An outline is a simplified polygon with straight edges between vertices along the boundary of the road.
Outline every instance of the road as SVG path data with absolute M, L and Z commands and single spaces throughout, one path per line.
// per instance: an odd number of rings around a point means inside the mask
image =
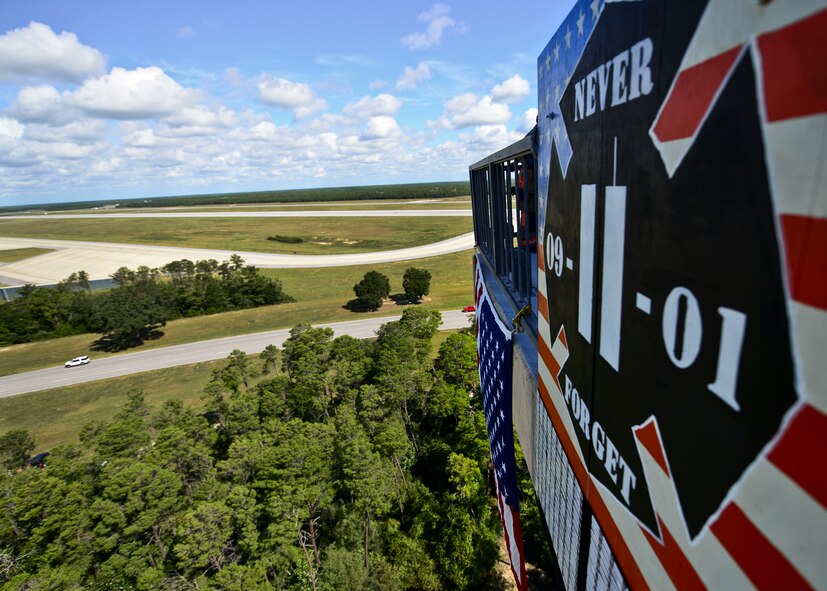
M 340 210 L 246 211 L 186 212 L 125 212 L 93 214 L 14 215 L 0 216 L 0 220 L 17 220 L 82 219 L 117 219 L 140 218 L 243 218 L 250 217 L 255 218 L 294 217 L 471 217 L 472 213 L 471 209 L 414 209 L 410 210 Z
M 122 354 L 100 359 L 93 359 L 89 365 L 72 368 L 56 367 L 0 377 L 0 398 L 116 377 L 153 370 L 226 358 L 235 348 L 256 355 L 270 343 L 280 347 L 289 336 L 289 328 L 161 348 L 139 352 Z M 348 335 L 361 339 L 374 337 L 380 325 L 393 320 L 398 320 L 401 316 L 390 316 L 316 325 L 333 328 L 335 336 Z M 457 311 L 444 311 L 441 330 L 467 327 L 470 315 Z M 72 354 L 67 351 L 67 360 Z
M 138 245 L 100 242 L 0 237 L 0 250 L 39 247 L 55 251 L 6 265 L 0 266 L 0 282 L 11 285 L 32 284 L 55 284 L 74 271 L 85 270 L 91 279 L 107 278 L 121 267 L 135 268 L 141 265 L 158 268 L 174 260 L 185 258 L 192 260 L 215 259 L 221 261 L 229 259 L 232 254 L 238 254 L 248 263 L 260 268 L 311 268 L 375 264 L 418 259 L 464 251 L 474 247 L 474 233 L 468 233 L 439 242 L 410 248 L 357 254 L 315 255 L 296 255 L 174 247 Z

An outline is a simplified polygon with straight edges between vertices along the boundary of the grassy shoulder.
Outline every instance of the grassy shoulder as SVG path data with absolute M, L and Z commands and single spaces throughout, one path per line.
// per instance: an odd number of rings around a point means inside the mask
M 279 278 L 283 284 L 285 292 L 296 298 L 297 302 L 172 321 L 163 328 L 164 336 L 126 352 L 132 352 L 204 340 L 290 327 L 300 323 L 316 324 L 356 319 L 367 317 L 400 314 L 405 307 L 388 300 L 376 313 L 354 313 L 344 307 L 354 296 L 353 287 L 368 270 L 376 270 L 389 276 L 393 294 L 402 293 L 402 279 L 406 268 L 413 266 L 429 270 L 432 276 L 431 291 L 421 305 L 430 309 L 444 310 L 461 308 L 472 301 L 471 250 L 463 252 L 418 260 L 384 264 L 310 269 L 264 269 L 261 273 Z M 111 355 L 93 350 L 94 342 L 100 336 L 87 334 L 0 348 L 0 376 L 60 365 L 69 358 L 86 354 L 98 359 Z
M 52 252 L 52 249 L 37 248 L 21 248 L 17 249 L 0 250 L 0 262 L 5 263 L 11 263 L 30 258 L 51 252 Z
M 203 386 L 209 381 L 212 371 L 224 365 L 225 361 L 214 361 L 153 371 L 0 399 L 0 434 L 15 429 L 27 429 L 37 442 L 37 451 L 45 451 L 57 445 L 77 442 L 77 432 L 91 420 L 109 420 L 123 406 L 128 392 L 135 388 L 143 390 L 149 407 L 156 411 L 166 400 L 180 399 L 192 407 L 199 408 L 201 404 L 200 395 Z
M 400 223 L 400 218 L 318 217 L 278 218 L 159 218 L 150 220 L 121 218 L 117 219 L 0 219 L 0 235 L 9 237 L 91 241 L 163 246 L 217 249 L 239 252 L 243 251 L 313 255 L 362 253 L 406 248 L 438 242 L 472 231 L 472 221 L 470 217 L 419 217 L 403 218 L 405 223 Z M 267 239 L 274 234 L 299 238 L 303 241 L 298 244 L 287 244 Z

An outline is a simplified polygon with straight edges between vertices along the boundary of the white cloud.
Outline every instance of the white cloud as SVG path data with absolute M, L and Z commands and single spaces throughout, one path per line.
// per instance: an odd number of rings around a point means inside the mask
M 185 26 L 180 28 L 177 32 L 177 37 L 182 38 L 187 38 L 191 37 L 195 35 L 194 29 L 190 26 Z
M 419 82 L 429 79 L 431 76 L 430 69 L 427 63 L 421 62 L 415 67 L 417 68 L 406 67 L 402 75 L 397 80 L 395 88 L 396 92 L 407 90 L 411 90 L 415 89 Z
M 201 93 L 193 89 L 184 88 L 164 73 L 163 69 L 154 66 L 132 70 L 126 70 L 122 68 L 113 68 L 110 74 L 87 81 L 67 98 L 67 102 L 94 117 L 118 119 L 124 120 L 154 118 L 168 116 L 197 102 L 201 97 Z
M 367 96 L 363 97 L 355 103 L 351 103 L 345 106 L 342 111 L 344 115 L 362 118 L 384 115 L 393 115 L 402 107 L 402 102 L 394 96 L 386 93 L 382 93 L 373 98 Z
M 397 122 L 393 117 L 385 116 L 377 116 L 370 119 L 366 128 L 359 138 L 369 140 L 391 138 L 401 136 L 402 132 Z
M 401 39 L 402 45 L 411 50 L 430 49 L 438 46 L 441 42 L 443 34 L 448 28 L 456 28 L 459 32 L 463 32 L 467 29 L 464 23 L 455 20 L 448 15 L 450 12 L 450 6 L 443 4 L 434 4 L 430 9 L 421 13 L 418 18 L 419 20 L 427 23 L 425 31 L 408 34 Z
M 307 84 L 294 82 L 281 78 L 274 78 L 266 76 L 259 81 L 258 88 L 258 96 L 261 101 L 269 105 L 285 109 L 292 109 L 302 106 L 306 106 L 314 102 L 316 99 L 313 92 Z
M 480 100 L 474 93 L 467 93 L 453 98 L 445 102 L 443 115 L 436 121 L 429 122 L 429 126 L 436 129 L 460 129 L 472 126 L 505 124 L 511 117 L 511 113 L 507 105 L 493 101 L 490 96 L 485 96 Z
M 0 117 L 0 136 L 4 136 L 8 138 L 17 139 L 22 138 L 24 132 L 25 126 L 14 119 L 4 117 Z
M 81 44 L 74 33 L 62 32 L 58 35 L 47 25 L 31 21 L 28 27 L 15 29 L 0 36 L 0 80 L 31 79 L 42 79 L 60 82 L 79 82 L 89 77 L 102 74 L 107 60 L 97 49 Z
M 30 124 L 26 126 L 25 139 L 41 142 L 66 142 L 88 144 L 105 140 L 111 131 L 109 125 L 102 120 L 85 119 L 75 121 L 59 127 L 41 124 Z
M 530 108 L 524 113 L 519 122 L 516 129 L 521 132 L 526 133 L 532 129 L 537 122 L 538 110 L 537 108 Z
M 306 118 L 318 112 L 325 110 L 330 107 L 324 99 L 316 99 L 308 104 L 297 107 L 294 113 L 294 119 L 298 121 Z
M 174 127 L 191 127 L 215 129 L 233 127 L 237 122 L 237 117 L 234 111 L 224 106 L 220 106 L 215 109 L 210 109 L 202 105 L 190 107 L 186 107 L 165 118 L 164 123 Z
M 389 82 L 382 80 L 374 80 L 369 83 L 369 89 L 372 91 L 378 90 L 383 88 L 387 86 Z
M 10 110 L 21 121 L 58 124 L 67 122 L 73 115 L 63 104 L 63 96 L 51 85 L 27 86 L 20 90 Z
M 529 82 L 516 74 L 499 84 L 495 85 L 491 94 L 493 100 L 506 103 L 519 101 L 529 94 L 530 90 Z

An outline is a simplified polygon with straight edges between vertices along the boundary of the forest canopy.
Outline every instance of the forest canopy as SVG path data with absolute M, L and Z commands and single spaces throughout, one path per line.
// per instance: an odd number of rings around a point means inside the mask
M 174 399 L 151 413 L 140 390 L 131 392 L 122 409 L 109 421 L 88 423 L 79 430 L 77 443 L 54 448 L 43 466 L 0 472 L 0 589 L 196 589 L 430 590 L 498 588 L 495 567 L 501 533 L 477 377 L 475 340 L 470 330 L 450 334 L 434 356 L 431 343 L 441 321 L 440 313 L 411 307 L 398 321 L 385 324 L 371 342 L 304 325 L 295 327 L 281 350 L 269 346 L 257 359 L 236 350 L 203 388 L 203 408 L 195 410 Z M 529 559 L 547 560 L 548 545 L 526 473 L 522 475 L 524 523 Z M 17 450 L 35 447 L 19 433 L 12 438 Z

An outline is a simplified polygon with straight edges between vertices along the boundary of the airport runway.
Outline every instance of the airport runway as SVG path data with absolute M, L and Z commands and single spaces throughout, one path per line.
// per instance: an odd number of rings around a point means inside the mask
M 53 252 L 0 266 L 0 283 L 19 285 L 30 283 L 43 285 L 54 284 L 66 278 L 70 273 L 82 270 L 86 271 L 91 279 L 105 279 L 122 267 L 134 269 L 141 265 L 153 268 L 158 268 L 174 260 L 185 258 L 193 261 L 211 259 L 221 261 L 228 260 L 232 254 L 239 254 L 247 263 L 260 268 L 312 268 L 385 263 L 418 259 L 464 251 L 472 248 L 474 244 L 474 233 L 469 233 L 435 243 L 403 249 L 355 254 L 317 255 L 297 255 L 142 245 L 66 240 L 55 240 L 32 238 L 12 238 L 0 237 L 0 250 L 36 247 L 53 249 Z
M 470 217 L 473 213 L 470 209 L 436 209 L 432 210 L 424 209 L 398 210 L 307 210 L 277 211 L 227 211 L 205 212 L 116 212 L 111 213 L 16 215 L 0 216 L 0 221 L 4 220 L 85 219 L 118 219 L 141 218 L 234 218 L 323 217 Z
M 269 343 L 280 347 L 289 336 L 289 329 L 276 330 L 179 345 L 132 353 L 126 353 L 100 359 L 92 359 L 91 364 L 72 368 L 56 367 L 0 377 L 0 398 L 127 375 L 141 372 L 226 358 L 236 348 L 251 354 L 259 354 Z M 402 316 L 390 316 L 316 325 L 333 328 L 335 336 L 348 335 L 358 338 L 373 338 L 380 325 L 398 319 Z M 443 323 L 440 330 L 468 327 L 470 315 L 457 310 L 442 311 Z M 67 359 L 73 356 L 67 352 Z

